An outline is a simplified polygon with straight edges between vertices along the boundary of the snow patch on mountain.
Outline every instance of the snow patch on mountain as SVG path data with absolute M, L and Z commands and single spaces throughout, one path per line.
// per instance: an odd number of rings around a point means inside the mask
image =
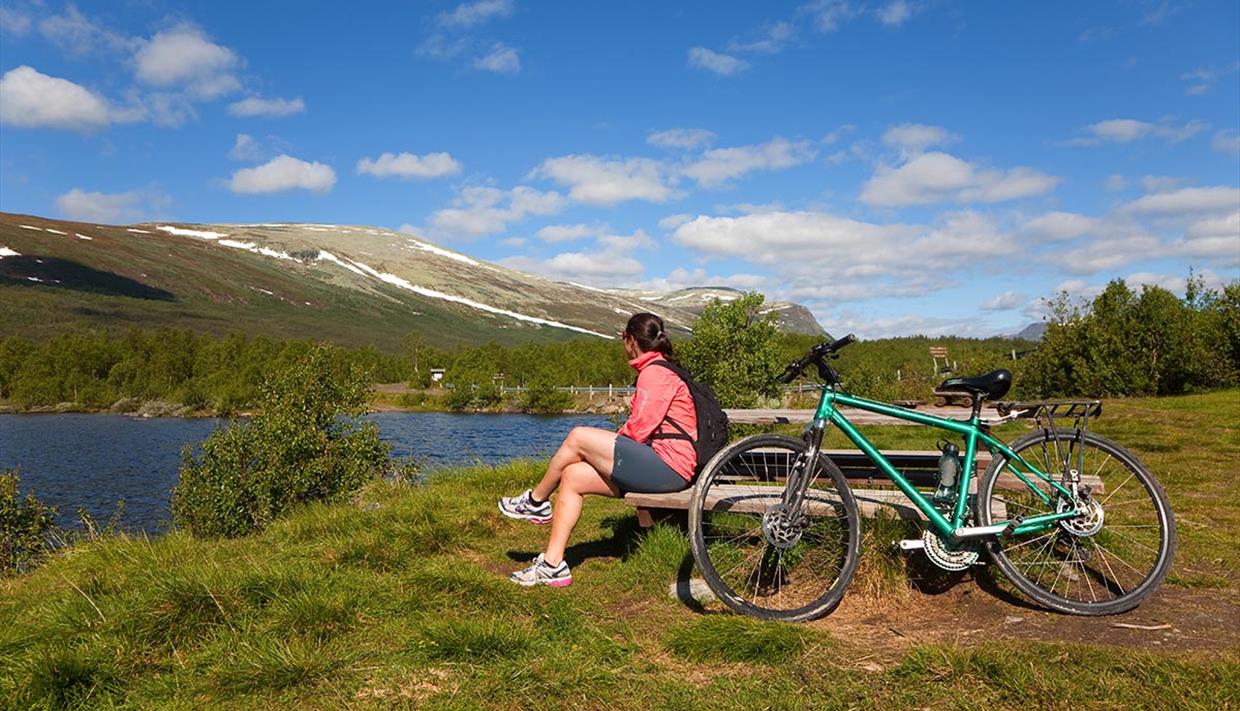
M 215 240 L 229 235 L 228 234 L 205 230 L 196 230 L 166 225 L 156 226 L 156 229 L 178 236 L 185 236 L 209 240 Z

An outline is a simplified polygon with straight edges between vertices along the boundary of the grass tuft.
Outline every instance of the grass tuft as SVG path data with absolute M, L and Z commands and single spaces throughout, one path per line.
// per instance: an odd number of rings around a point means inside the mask
M 536 638 L 526 627 L 499 619 L 469 620 L 458 620 L 429 622 L 422 631 L 423 638 L 419 645 L 420 651 L 430 659 L 471 663 L 520 658 L 534 646 Z
M 663 637 L 663 646 L 676 655 L 697 662 L 744 662 L 764 664 L 778 664 L 791 660 L 805 648 L 808 634 L 806 628 L 785 623 L 763 621 L 745 617 L 712 615 L 698 618 L 688 623 L 672 627 Z
M 58 709 L 83 708 L 99 704 L 104 698 L 114 693 L 118 679 L 116 668 L 102 657 L 86 650 L 75 648 L 60 648 L 33 658 L 28 666 L 28 680 L 22 700 L 25 708 L 39 708 Z

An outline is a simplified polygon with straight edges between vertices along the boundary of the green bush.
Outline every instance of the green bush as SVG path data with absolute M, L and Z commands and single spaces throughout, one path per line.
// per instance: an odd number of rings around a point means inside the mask
M 557 390 L 548 380 L 539 379 L 528 384 L 519 401 L 520 408 L 526 412 L 548 414 L 560 413 L 570 408 L 574 404 L 570 393 Z
M 678 356 L 683 365 L 702 383 L 712 388 L 723 406 L 744 408 L 756 406 L 761 397 L 773 397 L 779 393 L 779 384 L 775 379 L 782 369 L 775 323 L 771 315 L 761 316 L 760 311 L 764 298 L 759 292 L 752 292 L 728 302 L 713 301 L 694 324 L 694 338 L 678 347 Z
M 259 414 L 247 422 L 235 421 L 213 433 L 203 444 L 201 457 L 186 448 L 179 482 L 172 495 L 173 522 L 196 536 L 239 536 L 259 530 L 295 505 L 313 501 L 337 501 L 347 499 L 369 480 L 379 475 L 387 462 L 390 447 L 380 441 L 376 425 L 358 421 L 368 397 L 368 378 L 356 366 L 346 366 L 332 360 L 329 348 L 316 346 L 293 364 L 276 372 L 263 388 Z
M 0 473 L 0 574 L 22 573 L 37 563 L 49 550 L 49 537 L 54 529 L 55 508 L 45 505 L 29 493 L 23 498 L 18 496 L 19 475 L 16 471 Z
M 1121 280 L 1112 281 L 1089 305 L 1072 305 L 1064 293 L 1051 303 L 1052 314 L 1041 344 L 1029 359 L 1026 369 L 1029 389 L 1042 396 L 1090 396 L 1175 395 L 1206 388 L 1235 386 L 1240 374 L 1240 282 L 1232 282 L 1221 293 L 1207 289 L 1190 275 L 1184 300 L 1157 286 L 1145 286 L 1138 295 Z

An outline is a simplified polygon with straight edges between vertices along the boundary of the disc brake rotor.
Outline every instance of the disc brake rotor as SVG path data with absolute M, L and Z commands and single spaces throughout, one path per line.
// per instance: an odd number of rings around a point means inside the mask
M 770 507 L 764 512 L 762 525 L 764 536 L 771 545 L 780 549 L 789 549 L 800 542 L 805 526 L 806 518 L 802 513 L 790 511 L 784 504 L 777 504 Z
M 1083 509 L 1083 513 L 1076 517 L 1059 521 L 1059 525 L 1067 532 L 1078 537 L 1087 537 L 1092 536 L 1102 529 L 1104 522 L 1104 512 L 1101 504 L 1096 499 L 1090 498 L 1078 504 Z M 1079 506 L 1066 499 L 1061 498 L 1056 505 L 1057 513 L 1063 513 Z

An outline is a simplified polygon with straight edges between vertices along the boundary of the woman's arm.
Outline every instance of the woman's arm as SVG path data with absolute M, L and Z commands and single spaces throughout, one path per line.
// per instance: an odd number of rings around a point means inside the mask
M 646 442 L 659 428 L 667 414 L 680 380 L 672 371 L 660 366 L 647 367 L 639 373 L 635 394 L 632 401 L 632 412 L 630 417 L 617 433 L 626 436 L 638 442 Z

